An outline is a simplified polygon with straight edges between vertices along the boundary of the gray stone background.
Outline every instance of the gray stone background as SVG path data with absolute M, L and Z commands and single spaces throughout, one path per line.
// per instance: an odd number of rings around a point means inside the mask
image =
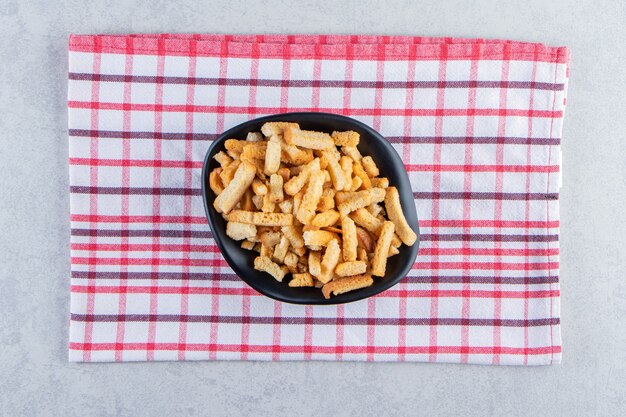
M 464 415 L 609 416 L 626 415 L 626 325 L 626 237 L 626 103 L 626 4 L 623 0 L 483 1 L 460 0 L 433 2 L 379 0 L 335 1 L 213 1 L 126 1 L 115 4 L 95 1 L 32 1 L 0 0 L 0 337 L 0 416 L 340 415 Z M 72 33 L 182 32 L 229 33 L 346 33 L 505 38 L 571 47 L 572 57 L 569 94 L 563 134 L 564 182 L 561 197 L 561 263 L 563 363 L 557 366 L 533 368 L 420 364 L 210 362 L 110 364 L 68 364 L 67 357 L 69 294 L 69 220 L 66 106 L 67 38 Z

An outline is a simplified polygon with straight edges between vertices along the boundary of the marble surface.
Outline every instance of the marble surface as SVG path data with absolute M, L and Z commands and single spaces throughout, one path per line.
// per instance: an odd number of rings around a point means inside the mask
M 301 0 L 289 6 L 287 1 L 142 1 L 108 2 L 0 0 L 0 254 L 0 416 L 303 415 L 468 415 L 616 416 L 626 414 L 626 327 L 623 320 L 626 313 L 626 216 L 626 101 L 626 3 L 622 1 L 466 1 L 428 2 L 384 0 L 338 1 Z M 572 47 L 571 77 L 563 137 L 564 181 L 561 197 L 561 263 L 563 363 L 559 366 L 531 368 L 420 364 L 204 362 L 187 363 L 69 364 L 67 360 L 69 293 L 69 220 L 66 109 L 67 38 L 70 33 L 181 32 L 252 33 L 347 33 L 506 38 Z

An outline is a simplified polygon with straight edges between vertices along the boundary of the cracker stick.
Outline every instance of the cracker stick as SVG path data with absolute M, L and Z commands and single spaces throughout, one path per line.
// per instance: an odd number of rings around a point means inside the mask
M 279 244 L 275 246 L 273 256 L 273 260 L 280 263 L 284 263 L 284 259 L 287 254 L 289 247 L 289 240 L 283 235 L 280 240 Z
M 222 151 L 216 153 L 213 157 L 220 165 L 223 170 L 225 168 L 233 162 L 232 158 Z
M 281 236 L 280 232 L 270 230 L 262 233 L 259 232 L 259 238 L 263 245 L 268 246 L 266 247 L 272 248 L 280 242 Z
M 355 160 L 353 164 L 353 175 L 354 175 L 360 178 L 362 182 L 362 186 L 364 189 L 368 189 L 372 187 L 370 178 L 365 171 L 361 163 Z
M 297 255 L 301 257 L 305 256 L 307 253 L 307 249 L 303 246 L 304 247 L 297 248 L 293 248 L 293 252 Z
M 366 262 L 362 261 L 358 261 L 348 261 L 338 264 L 335 269 L 336 274 L 341 277 L 352 276 L 362 274 L 366 272 L 367 267 Z
M 262 211 L 268 213 L 274 213 L 275 211 L 275 204 L 272 200 L 270 194 L 267 194 L 263 196 L 263 205 L 261 208 Z
M 243 157 L 242 156 L 241 161 L 245 161 L 255 166 L 256 170 L 256 175 L 260 180 L 264 181 L 266 177 L 266 176 L 264 172 L 264 160 L 262 159 L 257 159 L 251 158 Z
M 255 210 L 255 206 L 252 200 L 252 198 L 254 194 L 250 188 L 248 188 L 244 194 L 240 203 L 241 207 L 242 210 L 251 211 Z
M 381 229 L 380 235 L 377 242 L 372 260 L 372 275 L 382 277 L 385 275 L 387 259 L 395 226 L 393 222 L 389 221 L 385 221 Z
M 257 154 L 263 153 L 264 154 L 267 144 L 266 142 L 251 142 L 244 140 L 233 139 L 229 139 L 225 141 L 225 147 L 228 152 L 230 152 L 241 155 L 244 151 L 244 147 L 248 147 L 250 152 Z M 262 160 L 263 156 L 260 157 Z
M 334 147 L 334 140 L 326 133 L 302 130 L 294 127 L 289 127 L 284 130 L 284 139 L 286 143 L 303 147 L 303 148 L 320 150 Z
M 390 257 L 395 255 L 399 253 L 399 249 L 393 246 L 390 246 L 389 251 L 387 256 Z
M 324 246 L 328 245 L 331 240 L 338 240 L 337 234 L 328 231 L 320 230 L 310 230 L 308 231 L 304 231 L 303 236 L 305 245 L 310 247 L 313 246 Z
M 271 141 L 267 143 L 267 148 L 265 154 L 265 170 L 264 170 L 267 175 L 275 174 L 280 167 L 280 163 L 281 149 L 280 143 Z
M 288 226 L 293 224 L 293 218 L 292 214 L 276 213 L 253 212 L 238 210 L 233 210 L 228 216 L 228 221 L 235 221 L 245 223 L 253 224 L 257 226 Z
M 337 157 L 333 153 L 328 151 L 323 151 L 323 158 L 326 158 L 327 162 L 327 169 L 335 189 L 338 190 L 343 190 L 347 181 L 344 174 L 344 171 L 340 165 Z
M 324 180 L 323 187 L 330 187 L 332 184 L 332 180 L 328 170 L 326 169 L 325 169 L 321 171 L 324 175 Z
M 238 168 L 232 180 L 229 184 L 214 200 L 214 208 L 220 213 L 224 213 L 228 214 L 232 210 L 243 195 L 247 188 L 251 185 L 255 175 L 256 170 L 254 166 L 244 161 Z
M 300 165 L 308 163 L 314 159 L 313 152 L 310 150 L 303 150 L 294 145 L 287 144 L 286 142 L 282 141 L 281 144 L 281 161 L 293 165 Z
M 357 147 L 349 147 L 343 146 L 341 149 L 343 153 L 351 158 L 355 161 L 359 162 L 362 158 L 362 156 L 359 151 Z
M 302 273 L 300 274 L 292 274 L 293 278 L 292 279 L 289 283 L 288 285 L 291 287 L 310 287 L 314 286 L 313 278 L 310 273 Z
M 346 156 L 341 156 L 339 163 L 342 169 L 344 174 L 345 182 L 343 190 L 350 191 L 352 187 L 352 181 L 353 161 L 350 157 Z
M 278 203 L 282 201 L 284 196 L 283 193 L 283 177 L 277 174 L 272 174 L 270 178 L 270 200 L 274 203 Z
M 241 248 L 248 250 L 253 250 L 256 244 L 257 243 L 247 240 L 243 240 L 241 244 Z
M 348 200 L 349 198 L 354 197 L 354 193 L 347 192 L 343 191 L 337 191 L 335 194 L 335 198 L 337 205 L 338 205 Z
M 297 123 L 285 122 L 267 122 L 261 127 L 261 131 L 265 136 L 270 137 L 274 135 L 282 135 L 285 128 L 290 127 L 299 128 L 299 125 Z
M 362 158 L 361 163 L 365 171 L 370 178 L 377 177 L 379 174 L 379 170 L 376 164 L 373 160 L 371 156 L 367 156 Z
M 337 265 L 340 258 L 341 252 L 339 245 L 336 239 L 330 241 L 322 259 L 321 266 L 321 274 L 318 278 L 321 282 L 326 283 L 332 278 L 334 270 Z
M 355 223 L 378 236 L 380 232 L 383 222 L 371 214 L 367 209 L 363 208 L 359 208 L 350 214 L 350 217 L 353 219 Z
M 308 186 L 300 204 L 296 217 L 302 224 L 310 224 L 315 214 L 315 212 L 323 191 L 324 176 L 321 171 L 316 171 L 310 175 Z
M 242 159 L 257 159 L 264 160 L 266 155 L 268 144 L 267 142 L 245 142 L 244 140 L 244 145 L 242 146 L 242 150 L 240 158 Z
M 263 257 L 268 257 L 268 258 L 272 256 L 272 251 L 270 247 L 261 243 L 260 252 L 260 256 Z
M 283 183 L 286 183 L 290 178 L 290 172 L 289 168 L 285 167 L 281 167 L 277 172 L 277 174 L 281 176 L 283 179 Z
M 256 195 L 252 196 L 252 201 L 257 210 L 261 210 L 263 205 L 264 199 L 264 195 Z
M 396 232 L 402 242 L 408 246 L 412 246 L 418 237 L 408 224 L 405 217 L 400 203 L 399 194 L 396 187 L 388 187 L 385 198 L 385 206 L 387 214 L 390 220 L 395 224 Z
M 288 266 L 293 267 L 297 266 L 299 258 L 296 254 L 290 251 L 286 254 L 286 255 L 284 259 L 284 264 Z
M 263 195 L 267 194 L 268 190 L 267 186 L 264 183 L 264 182 L 257 178 L 256 177 L 253 181 L 252 185 L 252 189 L 255 195 Z
M 254 269 L 261 271 L 266 272 L 273 276 L 277 281 L 282 282 L 285 275 L 285 271 L 284 271 L 275 263 L 267 256 L 257 256 L 254 261 Z
M 314 217 L 312 221 L 312 225 L 318 227 L 323 227 L 332 226 L 337 223 L 340 217 L 339 213 L 335 210 L 329 210 L 318 214 Z
M 304 167 L 300 173 L 293 177 L 284 185 L 284 189 L 287 194 L 293 196 L 299 192 L 303 187 L 309 179 L 310 174 L 320 170 L 320 162 L 319 158 L 315 158 Z
M 360 136 L 357 132 L 351 131 L 346 131 L 340 132 L 334 131 L 331 135 L 333 139 L 336 146 L 356 147 L 358 145 Z
M 322 288 L 322 292 L 326 300 L 330 298 L 331 292 L 334 296 L 351 291 L 371 286 L 373 283 L 373 278 L 369 275 L 357 275 L 357 276 L 342 278 L 325 284 Z
M 246 137 L 246 141 L 253 142 L 258 142 L 263 141 L 263 137 L 261 133 L 262 132 L 248 132 Z
M 386 188 L 389 187 L 389 181 L 387 177 L 382 177 L 378 178 L 371 178 L 371 181 L 372 187 Z
M 251 237 L 256 236 L 257 230 L 255 225 L 236 222 L 229 221 L 227 223 L 226 232 L 227 236 L 228 236 L 235 240 L 242 240 Z
M 375 217 L 381 214 L 382 208 L 379 204 L 375 203 L 371 203 L 367 208 L 371 215 Z
M 282 226 L 281 230 L 283 234 L 289 241 L 292 247 L 296 249 L 303 248 L 305 243 L 301 230 L 294 226 Z
M 343 233 L 342 229 L 337 228 L 332 226 L 329 226 L 322 228 L 319 230 L 324 230 L 338 234 L 342 234 Z
M 367 190 L 355 192 L 351 192 L 350 198 L 338 205 L 340 214 L 346 215 L 355 210 L 362 207 L 365 207 L 372 203 L 376 203 L 384 200 L 385 196 L 385 190 L 381 188 L 372 188 Z
M 321 253 L 317 251 L 309 251 L 308 264 L 309 272 L 318 279 L 322 275 L 321 268 Z
M 323 155 L 322 155 L 321 151 L 315 151 L 315 155 L 319 157 L 320 159 L 320 169 L 322 170 L 326 170 L 328 165 L 328 161 L 326 158 L 322 158 Z
M 325 212 L 335 207 L 335 201 L 334 197 L 336 192 L 331 188 L 327 188 L 323 190 L 322 195 L 317 207 L 317 211 L 321 212 Z
M 367 251 L 363 248 L 359 247 L 357 250 L 357 260 L 364 261 L 368 261 Z
M 217 197 L 223 190 L 224 188 L 222 184 L 221 178 L 219 176 L 219 172 L 215 168 L 209 175 L 209 184 L 211 189 Z
M 241 154 L 242 153 L 239 153 L 234 150 L 227 150 L 226 152 L 229 157 L 235 160 L 240 160 Z
M 350 217 L 344 216 L 342 219 L 342 224 L 343 252 L 343 256 L 345 261 L 356 261 L 358 240 L 357 242 L 357 233 L 355 223 Z
M 280 209 L 282 213 L 292 213 L 293 211 L 293 201 L 291 200 L 284 200 L 278 204 Z
M 366 230 L 360 227 L 356 227 L 358 247 L 364 248 L 370 254 L 374 249 L 374 242 L 372 238 Z
M 352 178 L 351 186 L 350 187 L 350 191 L 357 191 L 362 185 L 362 181 L 360 177 L 356 176 Z
M 219 175 L 221 180 L 224 187 L 227 187 L 230 183 L 234 177 L 235 174 L 237 170 L 241 164 L 241 161 L 237 160 L 235 160 L 224 169 L 222 171 Z
M 304 194 L 304 190 L 301 190 L 293 196 L 293 213 L 294 217 L 295 217 L 298 211 Z M 294 219 L 297 220 L 297 219 L 298 218 Z
M 289 167 L 291 177 L 295 177 L 296 176 L 305 168 L 306 164 L 302 165 L 293 166 Z M 308 165 L 308 162 L 307 163 Z

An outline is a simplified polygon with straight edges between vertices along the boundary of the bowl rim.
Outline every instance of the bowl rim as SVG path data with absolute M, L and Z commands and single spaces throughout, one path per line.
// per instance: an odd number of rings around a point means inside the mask
M 416 228 L 417 239 L 414 245 L 409 248 L 414 248 L 412 258 L 406 262 L 397 274 L 398 278 L 382 281 L 378 286 L 372 286 L 334 296 L 329 299 L 310 300 L 300 300 L 274 293 L 270 293 L 250 279 L 239 272 L 240 266 L 231 257 L 224 245 L 223 240 L 225 233 L 216 233 L 214 223 L 211 217 L 211 211 L 215 211 L 208 201 L 207 171 L 215 149 L 223 144 L 227 138 L 233 138 L 233 133 L 239 131 L 247 125 L 251 125 L 278 120 L 285 117 L 294 118 L 315 115 L 321 118 L 330 118 L 356 125 L 372 136 L 377 138 L 387 150 L 391 158 L 404 167 L 403 161 L 388 140 L 381 134 L 366 124 L 358 120 L 339 114 L 311 111 L 313 112 L 297 112 L 279 113 L 248 120 L 238 124 L 218 135 L 213 141 L 207 150 L 204 157 L 201 178 L 202 195 L 206 218 L 214 240 L 219 249 L 221 254 L 238 277 L 245 283 L 256 291 L 265 296 L 281 302 L 299 305 L 331 305 L 344 304 L 369 298 L 377 295 L 394 286 L 404 279 L 412 268 L 419 251 L 421 236 L 419 225 L 419 218 L 415 207 Z M 403 172 L 407 183 L 411 185 L 406 168 Z

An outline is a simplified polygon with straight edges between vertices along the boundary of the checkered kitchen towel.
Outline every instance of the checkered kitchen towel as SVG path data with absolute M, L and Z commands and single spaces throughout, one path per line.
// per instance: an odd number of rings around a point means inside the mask
M 176 35 L 74 36 L 69 41 L 69 107 L 71 222 L 71 316 L 69 353 L 70 361 L 131 361 L 224 359 L 247 360 L 347 360 L 461 362 L 489 364 L 548 364 L 561 361 L 558 267 L 560 145 L 567 79 L 568 49 L 507 41 L 359 36 L 255 36 Z M 359 119 L 385 135 L 403 159 L 412 184 L 422 233 L 420 251 L 411 272 L 400 284 L 373 298 L 340 306 L 301 306 L 278 303 L 255 292 L 233 274 L 217 249 L 203 211 L 200 177 L 203 157 L 215 135 L 247 119 L 289 111 L 319 111 L 339 113 Z

